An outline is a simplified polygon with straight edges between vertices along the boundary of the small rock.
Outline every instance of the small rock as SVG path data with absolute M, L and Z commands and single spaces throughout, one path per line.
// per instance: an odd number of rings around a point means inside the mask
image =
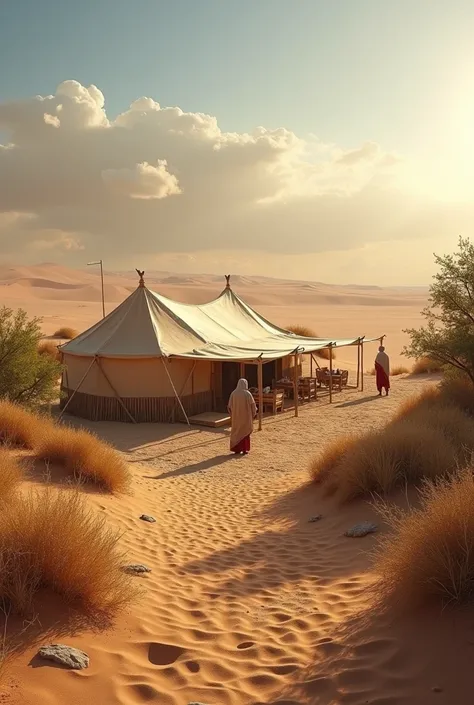
M 355 525 L 346 531 L 344 535 L 347 537 L 363 537 L 369 534 L 376 532 L 378 528 L 377 525 L 370 522 L 363 522 Z
M 321 520 L 322 518 L 322 514 L 318 514 L 316 515 L 311 517 L 308 521 L 309 523 L 313 523 Z
M 142 514 L 140 517 L 141 520 L 151 523 L 155 523 L 156 521 L 157 520 L 153 517 L 145 514 Z
M 52 661 L 70 669 L 79 670 L 87 668 L 89 665 L 89 658 L 86 653 L 76 648 L 61 644 L 53 644 L 41 647 L 38 652 L 38 656 L 44 659 Z
M 442 693 L 444 689 L 438 686 L 434 686 L 432 689 L 432 692 L 435 693 Z
M 146 566 L 142 564 L 132 564 L 128 565 L 122 566 L 122 570 L 127 573 L 132 574 L 137 574 L 150 573 L 151 569 Z

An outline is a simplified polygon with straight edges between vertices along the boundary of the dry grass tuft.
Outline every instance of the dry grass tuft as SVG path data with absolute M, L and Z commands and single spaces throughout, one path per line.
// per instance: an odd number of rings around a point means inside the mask
M 345 435 L 337 438 L 326 446 L 319 455 L 312 459 L 310 466 L 310 474 L 313 481 L 320 483 L 324 483 L 331 475 L 339 464 L 343 463 L 346 458 L 359 442 L 358 436 Z
M 434 405 L 438 405 L 442 403 L 441 400 L 439 388 L 432 386 L 422 391 L 421 393 L 414 395 L 406 400 L 400 405 L 396 414 L 393 418 L 392 424 L 401 419 L 405 419 L 410 418 L 413 414 L 417 414 Z
M 390 371 L 392 377 L 393 376 L 398 376 L 400 375 L 409 373 L 409 369 L 404 366 L 400 365 L 398 366 L 392 367 Z M 375 373 L 375 368 L 374 370 L 374 375 Z
M 378 590 L 384 599 L 405 609 L 418 606 L 431 597 L 440 598 L 445 602 L 461 602 L 472 601 L 474 597 L 474 486 L 473 467 L 471 467 L 451 478 L 425 484 L 421 491 L 421 507 L 407 512 L 386 507 L 382 509 L 385 518 L 393 530 L 391 534 L 382 538 L 377 557 L 376 570 L 380 576 Z
M 447 403 L 454 405 L 470 416 L 474 416 L 474 386 L 466 379 L 447 379 L 442 382 L 440 389 L 441 398 Z
M 41 355 L 46 355 L 59 362 L 61 357 L 59 351 L 55 342 L 50 340 L 41 340 L 38 345 L 38 353 Z
M 67 339 L 69 340 L 74 338 L 80 333 L 76 329 L 66 326 L 61 326 L 54 334 L 55 338 Z
M 414 364 L 412 370 L 412 374 L 416 375 L 436 373 L 444 371 L 442 365 L 438 362 L 428 357 L 424 357 L 417 360 Z
M 0 595 L 18 614 L 27 615 L 31 613 L 35 594 L 43 587 L 49 588 L 68 601 L 80 603 L 84 610 L 95 613 L 111 612 L 126 604 L 133 595 L 130 580 L 120 569 L 123 559 L 117 549 L 118 534 L 106 527 L 104 519 L 94 514 L 77 491 L 65 490 L 58 491 L 48 488 L 42 491 L 31 491 L 3 509 L 0 515 Z
M 45 432 L 36 447 L 37 457 L 46 461 L 60 463 L 77 479 L 84 481 L 91 481 L 111 492 L 123 492 L 128 489 L 130 481 L 130 474 L 126 463 L 114 448 L 87 431 L 51 425 Z
M 296 334 L 303 337 L 320 338 L 320 336 L 312 329 L 304 325 L 298 324 L 287 326 L 286 330 L 287 330 Z M 329 349 L 325 348 L 315 352 L 314 355 L 320 359 L 329 360 L 330 358 L 330 353 Z M 336 353 L 334 349 L 332 356 L 334 360 L 336 357 Z
M 5 400 L 0 400 L 0 442 L 30 449 L 34 449 L 44 433 L 46 428 L 49 428 L 54 425 L 47 419 L 32 413 L 21 406 Z
M 5 501 L 11 499 L 24 477 L 23 471 L 17 460 L 6 449 L 0 449 L 0 501 Z

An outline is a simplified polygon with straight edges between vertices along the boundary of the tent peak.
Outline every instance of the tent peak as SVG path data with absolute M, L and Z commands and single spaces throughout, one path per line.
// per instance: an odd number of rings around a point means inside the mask
M 231 288 L 230 283 L 230 279 L 231 275 L 229 273 L 228 275 L 224 275 L 226 280 L 226 289 L 230 289 Z
M 136 271 L 139 276 L 139 287 L 143 288 L 145 287 L 144 276 L 145 272 L 144 270 L 140 271 L 139 269 L 136 269 Z

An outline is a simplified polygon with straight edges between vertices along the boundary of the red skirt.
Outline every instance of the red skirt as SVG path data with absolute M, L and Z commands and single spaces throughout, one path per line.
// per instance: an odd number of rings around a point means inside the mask
M 390 389 L 390 383 L 389 378 L 385 371 L 381 365 L 375 362 L 376 380 L 376 384 L 379 394 L 383 388 L 387 391 Z
M 231 451 L 235 453 L 248 453 L 250 450 L 250 435 L 248 435 L 241 439 L 237 445 L 231 448 Z

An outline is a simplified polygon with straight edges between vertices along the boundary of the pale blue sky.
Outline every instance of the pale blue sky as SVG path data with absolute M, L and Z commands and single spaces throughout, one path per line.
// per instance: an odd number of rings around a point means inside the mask
M 164 105 L 178 105 L 185 110 L 215 114 L 223 130 L 248 130 L 259 124 L 269 127 L 285 126 L 304 136 L 311 132 L 349 148 L 367 139 L 378 141 L 388 149 L 420 154 L 448 143 L 458 150 L 460 138 L 449 131 L 464 130 L 466 111 L 474 112 L 474 4 L 469 0 L 305 0 L 168 0 L 80 0 L 2 0 L 0 7 L 0 100 L 52 93 L 60 82 L 71 77 L 86 85 L 94 82 L 105 94 L 108 115 L 124 110 L 133 99 L 146 94 Z

